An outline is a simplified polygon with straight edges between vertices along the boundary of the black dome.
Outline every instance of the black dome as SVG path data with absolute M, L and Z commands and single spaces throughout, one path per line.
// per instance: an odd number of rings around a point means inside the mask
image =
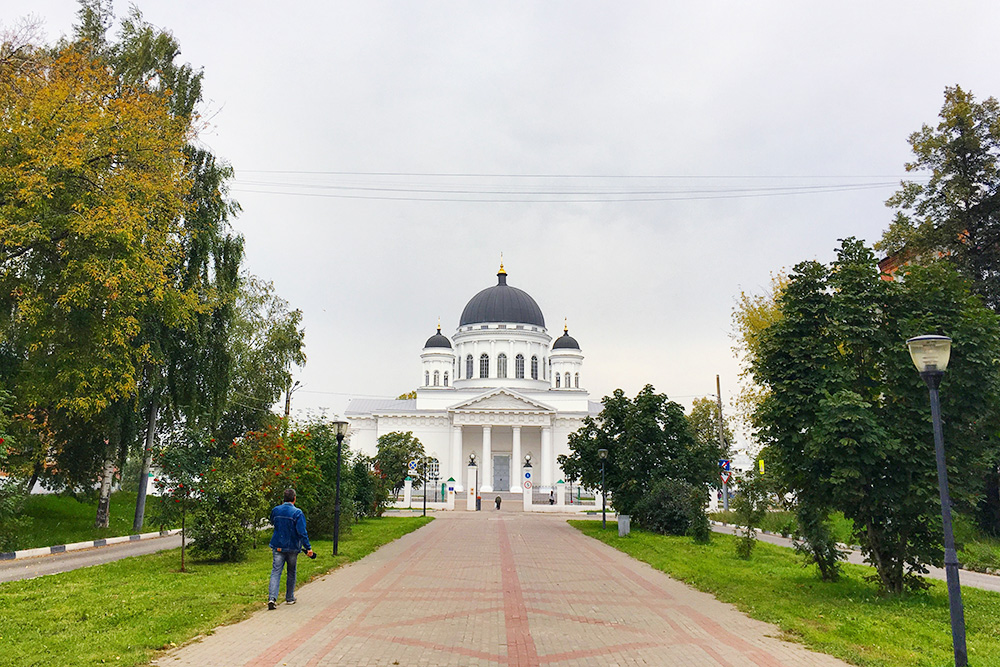
M 452 346 L 448 338 L 441 334 L 440 326 L 438 326 L 437 332 L 427 340 L 424 347 L 429 348 L 435 347 L 440 348 L 451 348 Z
M 568 328 L 561 337 L 557 338 L 552 347 L 553 350 L 558 349 L 574 349 L 579 350 L 580 348 L 578 343 L 575 338 L 571 337 L 568 333 Z
M 506 273 L 501 266 L 497 285 L 482 290 L 471 299 L 463 310 L 460 320 L 460 325 L 494 322 L 516 323 L 545 326 L 543 314 L 534 299 L 524 291 L 506 284 Z

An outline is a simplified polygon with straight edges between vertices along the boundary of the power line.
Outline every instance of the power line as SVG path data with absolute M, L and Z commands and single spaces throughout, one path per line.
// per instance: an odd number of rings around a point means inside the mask
M 860 178 L 891 178 L 896 179 L 929 178 L 929 176 L 908 174 L 854 175 L 804 175 L 800 174 L 784 175 L 697 175 L 611 174 L 562 174 L 552 173 L 524 174 L 506 173 L 444 172 L 363 171 L 307 170 L 269 170 L 237 169 L 237 173 L 290 174 L 333 175 L 342 176 L 390 176 L 394 177 L 405 176 L 431 177 L 478 178 L 566 178 L 589 179 L 599 178 L 614 179 L 672 179 L 683 180 L 704 179 L 708 180 L 723 179 L 837 179 Z

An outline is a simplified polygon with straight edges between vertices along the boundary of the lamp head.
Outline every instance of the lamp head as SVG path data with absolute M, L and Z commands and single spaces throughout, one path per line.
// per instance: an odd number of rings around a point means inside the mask
M 469 466 L 476 466 L 476 455 L 473 451 L 473 453 L 470 453 L 469 462 Z
M 348 432 L 350 424 L 346 421 L 338 421 L 340 420 L 332 422 L 335 429 L 335 433 L 338 438 L 342 438 L 346 436 Z
M 606 459 L 608 456 L 608 450 L 603 448 L 598 450 L 598 455 L 600 459 Z
M 945 372 L 949 362 L 952 341 L 948 336 L 934 335 L 923 335 L 908 339 L 907 343 L 912 360 L 919 373 L 932 372 Z

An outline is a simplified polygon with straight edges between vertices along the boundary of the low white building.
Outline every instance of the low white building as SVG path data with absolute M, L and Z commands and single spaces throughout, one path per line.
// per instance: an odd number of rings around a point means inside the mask
M 591 401 L 584 385 L 582 350 L 567 328 L 553 343 L 540 308 L 527 292 L 507 284 L 507 275 L 501 263 L 497 284 L 478 292 L 465 307 L 451 341 L 439 330 L 426 341 L 421 354 L 421 383 L 414 400 L 353 399 L 344 414 L 351 425 L 351 446 L 374 457 L 377 439 L 387 433 L 412 431 L 424 446 L 427 455 L 437 460 L 440 479 L 454 478 L 456 491 L 465 491 L 467 466 L 473 453 L 478 468 L 480 492 L 520 492 L 524 460 L 530 456 L 537 491 L 548 493 L 563 476 L 555 457 L 568 452 L 568 436 L 581 427 L 585 417 L 599 413 L 601 404 Z

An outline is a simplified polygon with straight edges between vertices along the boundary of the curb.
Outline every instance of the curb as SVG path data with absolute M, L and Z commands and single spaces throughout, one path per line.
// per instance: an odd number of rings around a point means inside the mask
M 90 541 L 21 550 L 10 552 L 0 552 L 0 561 L 5 561 L 49 555 L 97 547 L 101 547 L 121 543 L 168 536 L 180 533 L 180 529 L 173 529 L 161 532 L 153 532 L 117 537 L 106 538 Z

